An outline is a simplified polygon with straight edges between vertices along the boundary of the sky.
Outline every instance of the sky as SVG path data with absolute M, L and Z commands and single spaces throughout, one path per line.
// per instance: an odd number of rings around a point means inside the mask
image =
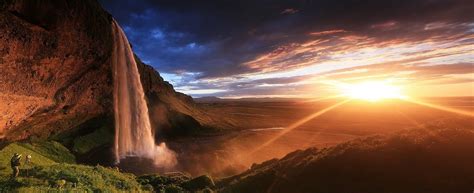
M 331 82 L 355 83 L 369 81 L 384 81 L 402 87 L 404 94 L 416 96 L 474 96 L 474 1 L 470 0 L 283 0 L 243 0 L 239 1 L 217 0 L 182 1 L 178 0 L 149 1 L 139 0 L 99 0 L 104 8 L 111 13 L 124 30 L 136 54 L 147 64 L 152 66 L 179 91 L 195 97 L 214 96 L 229 98 L 252 97 L 290 97 L 317 98 L 335 95 L 338 91 Z

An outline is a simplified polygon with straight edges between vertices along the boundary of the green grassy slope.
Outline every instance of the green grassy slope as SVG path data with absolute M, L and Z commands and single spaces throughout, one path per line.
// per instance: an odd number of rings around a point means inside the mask
M 63 163 L 46 166 L 36 166 L 29 171 L 29 177 L 23 177 L 18 179 L 16 183 L 8 183 L 8 186 L 14 189 L 27 192 L 30 191 L 34 192 L 43 191 L 53 191 L 62 190 L 66 191 L 95 192 L 117 192 L 121 191 L 126 192 L 137 192 L 141 191 L 141 186 L 135 179 L 135 175 L 123 173 L 113 169 L 100 166 L 89 166 L 73 164 L 61 164 Z
M 162 175 L 156 174 L 136 177 L 135 175 L 127 173 L 123 173 L 116 169 L 100 166 L 92 166 L 76 164 L 74 155 L 68 149 L 58 142 L 52 141 L 45 142 L 23 143 L 12 143 L 0 150 L 0 193 L 7 192 L 154 192 L 212 192 L 214 185 L 212 178 L 206 176 L 202 176 L 192 179 L 190 176 L 179 173 L 175 173 Z M 22 164 L 24 164 L 24 156 L 31 155 L 32 157 L 30 165 L 20 167 L 20 176 L 14 180 L 10 176 L 12 172 L 10 165 L 10 159 L 14 153 L 19 153 L 23 155 Z
M 106 144 L 112 143 L 113 139 L 113 133 L 110 132 L 107 128 L 103 127 L 102 127 L 86 135 L 80 136 L 74 139 L 73 142 L 72 151 L 73 151 L 79 154 L 84 154 L 90 151 L 95 148 L 99 147 Z
M 135 179 L 135 175 L 122 173 L 114 169 L 97 166 L 95 167 L 75 164 L 75 159 L 68 149 L 57 142 L 52 141 L 50 142 L 24 143 L 12 143 L 0 150 L 0 192 L 9 192 L 13 191 L 26 192 L 76 191 L 80 190 L 90 192 L 96 191 L 115 192 L 119 191 L 134 192 L 141 191 L 141 186 Z M 23 165 L 20 168 L 20 177 L 15 180 L 9 179 L 12 172 L 10 165 L 10 158 L 15 153 L 19 153 L 23 155 L 22 164 L 27 154 L 32 156 L 30 165 Z
M 54 164 L 58 162 L 70 163 L 74 163 L 74 156 L 64 147 L 60 144 L 56 142 L 41 142 L 39 143 L 13 143 L 3 148 L 0 152 L 0 174 L 2 176 L 11 174 L 12 170 L 10 168 L 10 159 L 14 153 L 19 153 L 23 155 L 23 161 L 27 154 L 32 156 L 30 167 L 39 165 L 46 166 Z

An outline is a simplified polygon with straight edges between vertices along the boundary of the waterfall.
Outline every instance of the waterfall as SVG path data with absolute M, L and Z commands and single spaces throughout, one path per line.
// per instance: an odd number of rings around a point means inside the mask
M 131 48 L 125 34 L 118 24 L 114 21 L 112 26 L 114 42 L 113 49 L 112 60 L 114 79 L 114 104 L 115 126 L 115 141 L 114 148 L 116 165 L 123 159 L 127 157 L 138 157 L 152 159 L 156 167 L 170 168 L 177 164 L 176 157 L 174 152 L 167 148 L 165 142 L 158 145 L 155 144 L 154 133 L 151 127 L 148 109 L 136 62 Z

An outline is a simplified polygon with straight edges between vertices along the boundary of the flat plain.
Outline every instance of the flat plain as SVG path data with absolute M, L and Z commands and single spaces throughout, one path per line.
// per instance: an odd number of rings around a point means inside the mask
M 187 165 L 181 165 L 182 169 L 194 174 L 200 174 L 206 171 L 217 176 L 227 176 L 248 169 L 254 163 L 258 163 L 275 158 L 279 158 L 293 151 L 310 147 L 323 148 L 351 140 L 372 135 L 387 134 L 403 130 L 444 126 L 449 127 L 472 128 L 474 124 L 473 116 L 467 116 L 401 100 L 387 100 L 374 102 L 354 100 L 345 103 L 323 113 L 317 113 L 342 101 L 336 99 L 320 101 L 302 100 L 224 100 L 200 102 L 199 105 L 215 116 L 219 116 L 234 125 L 235 129 L 215 135 L 177 140 L 169 144 L 177 153 L 179 158 L 186 160 Z M 423 102 L 451 109 L 456 109 L 470 113 L 474 113 L 474 97 L 459 97 L 457 98 L 425 98 Z

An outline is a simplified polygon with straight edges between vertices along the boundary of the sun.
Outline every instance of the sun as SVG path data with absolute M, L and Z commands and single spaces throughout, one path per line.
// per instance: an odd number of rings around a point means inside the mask
M 401 87 L 390 84 L 388 81 L 365 81 L 367 82 L 354 83 L 350 84 L 348 83 L 342 84 L 339 86 L 341 90 L 343 95 L 350 98 L 357 99 L 365 100 L 373 102 L 382 100 L 383 99 L 398 99 L 405 98 L 401 91 Z

